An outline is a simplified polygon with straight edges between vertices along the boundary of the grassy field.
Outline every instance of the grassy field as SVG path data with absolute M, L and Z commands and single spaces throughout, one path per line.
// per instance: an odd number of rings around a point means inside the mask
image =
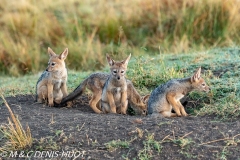
M 138 89 L 141 94 L 148 94 L 157 86 L 173 78 L 179 78 L 191 76 L 196 69 L 201 66 L 203 71 L 203 76 L 212 90 L 208 93 L 204 93 L 194 92 L 188 95 L 196 106 L 191 110 L 187 111 L 197 115 L 215 115 L 225 119 L 236 117 L 240 115 L 240 100 L 239 98 L 240 92 L 239 73 L 240 75 L 239 66 L 239 48 L 226 48 L 224 49 L 216 49 L 203 52 L 195 52 L 187 54 L 162 54 L 155 56 L 132 56 L 129 65 L 127 73 L 127 78 L 133 81 L 134 84 Z M 30 94 L 35 95 L 35 88 L 36 82 L 40 74 L 33 75 L 27 75 L 18 78 L 8 77 L 0 77 L 1 87 L 4 92 L 5 96 L 13 96 L 21 94 Z M 93 72 L 87 72 L 73 71 L 69 71 L 68 87 L 70 92 L 79 85 L 82 80 Z M 107 66 L 99 72 L 109 72 L 109 67 Z
M 64 48 L 68 47 L 70 53 L 67 59 L 69 69 L 85 71 L 102 69 L 105 63 L 105 54 L 110 53 L 116 57 L 123 58 L 131 52 L 135 55 L 140 55 L 164 53 L 179 53 L 193 51 L 202 51 L 210 48 L 228 46 L 235 46 L 239 44 L 240 23 L 239 8 L 240 2 L 236 0 L 203 0 L 199 1 L 191 0 L 181 0 L 177 1 L 169 0 L 145 0 L 123 1 L 115 0 L 111 1 L 107 0 L 70 0 L 66 1 L 58 0 L 53 1 L 43 0 L 39 1 L 33 0 L 21 0 L 17 1 L 1 0 L 0 7 L 0 27 L 1 31 L 0 36 L 0 74 L 18 76 L 28 74 L 36 74 L 45 67 L 45 63 L 48 58 L 47 51 L 47 47 L 51 47 L 57 53 L 63 52 Z

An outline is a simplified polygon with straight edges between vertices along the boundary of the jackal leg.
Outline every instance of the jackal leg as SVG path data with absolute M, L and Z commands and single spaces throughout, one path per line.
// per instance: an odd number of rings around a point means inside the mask
M 102 110 L 101 107 L 101 100 L 99 100 L 96 105 L 97 107 L 100 111 Z
M 97 105 L 99 102 L 101 98 L 101 92 L 95 92 L 94 91 L 93 96 L 89 103 L 90 107 L 92 108 L 94 112 L 100 114 L 98 113 L 102 113 L 102 111 L 98 109 Z
M 66 83 L 62 83 L 61 88 L 62 94 L 63 92 L 63 97 L 61 98 L 64 98 L 68 95 Z
M 48 98 L 48 103 L 50 104 L 47 104 L 51 107 L 54 106 L 53 99 L 53 85 L 50 83 L 47 84 Z
M 63 92 L 62 94 L 61 90 L 57 91 L 53 91 L 54 102 L 58 104 L 62 103 L 61 102 L 63 97 Z
M 122 92 L 121 97 L 121 114 L 126 114 L 127 109 L 128 105 L 127 94 L 127 92 Z
M 183 116 L 187 116 L 188 115 L 185 110 L 183 106 L 179 100 L 178 102 L 179 107 L 180 105 L 180 110 Z
M 180 108 L 181 108 L 175 98 L 176 94 L 174 93 L 170 93 L 172 92 L 168 93 L 167 94 L 166 96 L 168 101 L 173 108 L 177 115 L 177 116 L 181 116 Z
M 46 100 L 48 96 L 47 91 L 47 87 L 46 86 L 42 86 L 38 88 L 37 93 L 38 97 L 37 95 L 37 102 L 39 103 L 43 103 L 44 101 L 45 100 Z
M 107 91 L 107 94 L 108 104 L 110 107 L 111 112 L 110 110 L 111 113 L 116 113 L 116 106 L 113 95 L 111 92 L 112 91 Z
M 106 113 L 110 113 L 110 107 L 108 103 L 104 102 L 101 100 L 101 106 L 102 112 L 106 114 Z

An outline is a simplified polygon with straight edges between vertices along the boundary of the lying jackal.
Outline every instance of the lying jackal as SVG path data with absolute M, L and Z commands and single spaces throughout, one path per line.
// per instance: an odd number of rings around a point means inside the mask
M 205 82 L 205 80 L 200 76 L 201 72 L 201 68 L 199 68 L 192 77 L 180 79 L 175 79 L 171 80 L 166 83 L 161 85 L 154 90 L 151 94 L 149 98 L 148 105 L 148 114 L 159 114 L 163 116 L 164 117 L 187 116 L 187 113 L 186 113 L 184 108 L 180 101 L 181 97 L 182 98 L 188 93 L 194 90 L 208 92 L 210 89 Z M 172 107 L 175 112 L 176 113 L 172 113 Z
M 59 103 L 61 102 L 62 98 L 67 96 L 67 88 L 66 84 L 67 80 L 67 71 L 66 69 L 64 60 L 65 60 L 68 54 L 68 49 L 66 48 L 60 55 L 56 55 L 52 50 L 51 48 L 48 48 L 48 53 L 50 57 L 49 60 L 47 69 L 44 71 L 40 77 L 37 82 L 36 89 L 36 98 L 37 102 L 43 103 L 44 100 L 48 100 L 48 105 L 50 106 L 54 106 L 54 102 Z

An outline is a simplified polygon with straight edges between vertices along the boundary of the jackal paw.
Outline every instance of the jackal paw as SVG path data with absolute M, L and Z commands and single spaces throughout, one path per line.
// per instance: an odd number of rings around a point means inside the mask
M 73 101 L 69 101 L 68 103 L 67 101 L 67 106 L 65 107 L 69 108 L 73 107 Z
M 189 115 L 187 113 L 183 113 L 181 114 L 185 117 Z
M 49 107 L 53 107 L 54 105 L 54 103 L 49 103 L 48 105 Z
M 55 100 L 54 102 L 58 104 L 62 103 L 61 102 L 61 100 Z
M 126 115 L 126 111 L 121 111 L 121 114 Z

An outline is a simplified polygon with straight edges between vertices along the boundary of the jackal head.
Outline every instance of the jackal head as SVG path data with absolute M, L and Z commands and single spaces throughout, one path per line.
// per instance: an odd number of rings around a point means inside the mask
M 197 69 L 197 70 L 191 78 L 191 83 L 194 90 L 202 91 L 207 92 L 211 89 L 210 88 L 206 83 L 205 81 L 201 76 L 201 67 Z
M 111 72 L 111 74 L 116 80 L 120 80 L 125 77 L 126 69 L 127 71 L 127 66 L 131 56 L 131 53 L 125 60 L 121 61 L 115 61 L 108 56 L 110 55 L 107 55 L 107 60 L 109 64 Z
M 136 107 L 134 108 L 138 108 L 141 110 L 137 111 L 134 111 L 138 113 L 136 114 L 143 115 L 147 115 L 147 105 L 149 98 L 150 95 L 148 94 L 149 95 L 142 96 L 140 102 L 136 103 L 138 104 L 134 104 L 132 105 Z
M 48 66 L 46 70 L 46 71 L 51 72 L 57 72 L 62 70 L 65 69 L 65 64 L 64 60 L 65 60 L 68 54 L 68 48 L 67 48 L 59 55 L 55 54 L 51 48 L 49 46 L 48 49 L 48 53 L 50 57 L 49 59 Z

